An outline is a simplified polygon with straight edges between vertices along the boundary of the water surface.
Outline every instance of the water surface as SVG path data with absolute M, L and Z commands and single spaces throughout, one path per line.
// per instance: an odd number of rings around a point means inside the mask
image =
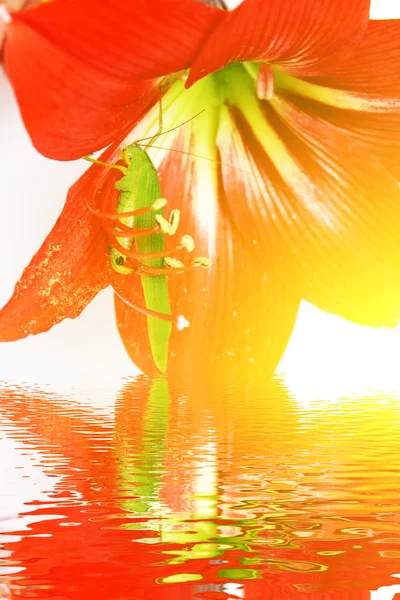
M 387 394 L 299 404 L 278 379 L 261 388 L 245 384 L 180 386 L 142 377 L 125 383 L 110 408 L 96 408 L 90 393 L 84 403 L 41 390 L 3 385 L 0 392 L 0 437 L 3 461 L 10 465 L 0 490 L 0 598 L 22 598 L 122 600 L 196 600 L 290 598 L 313 600 L 395 598 L 400 589 L 400 399 Z

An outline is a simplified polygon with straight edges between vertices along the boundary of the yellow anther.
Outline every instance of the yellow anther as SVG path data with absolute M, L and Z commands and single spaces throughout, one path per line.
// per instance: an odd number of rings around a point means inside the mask
M 212 263 L 211 259 L 210 259 L 206 257 L 198 257 L 193 260 L 193 264 L 199 266 L 203 268 L 208 268 Z
M 167 204 L 168 203 L 166 199 L 164 198 L 160 198 L 156 200 L 155 201 L 152 205 L 152 209 L 156 211 L 157 210 L 159 210 L 165 207 Z
M 126 265 L 124 256 L 113 247 L 111 247 L 110 251 L 110 255 L 111 265 L 113 270 L 124 275 L 132 274 L 134 271 L 134 269 Z
M 169 222 L 171 230 L 171 231 L 170 235 L 174 235 L 176 232 L 179 225 L 180 217 L 180 211 L 177 209 L 173 209 L 175 210 L 172 210 L 169 216 Z
M 171 230 L 171 226 L 168 220 L 166 219 L 161 215 L 156 215 L 155 218 L 156 221 L 159 225 L 163 233 L 168 235 L 172 235 Z
M 192 236 L 188 235 L 184 235 L 181 239 L 181 244 L 188 252 L 192 252 L 195 246 L 194 243 Z
M 181 212 L 177 209 L 171 211 L 169 218 L 169 220 L 165 219 L 162 215 L 155 215 L 155 219 L 159 225 L 163 233 L 171 236 L 175 234 L 179 224 L 180 213 Z
M 182 268 L 185 266 L 184 263 L 183 263 L 177 259 L 171 257 L 167 257 L 164 259 L 164 263 L 166 267 L 174 268 L 177 269 Z

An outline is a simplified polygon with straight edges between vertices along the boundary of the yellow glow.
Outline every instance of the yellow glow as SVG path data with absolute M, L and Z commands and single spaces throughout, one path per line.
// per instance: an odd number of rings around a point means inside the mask
M 199 449 L 201 459 L 195 462 L 196 470 L 193 480 L 193 496 L 194 512 L 197 518 L 211 518 L 216 517 L 217 513 L 218 482 L 217 463 L 217 446 L 215 442 L 209 442 Z
M 338 317 L 327 314 L 304 302 L 301 307 L 295 329 L 285 354 L 278 368 L 279 373 L 282 373 L 289 388 L 299 401 L 306 402 L 316 399 L 332 400 L 344 395 L 400 391 L 400 327 L 393 329 L 382 328 L 377 329 L 356 325 Z

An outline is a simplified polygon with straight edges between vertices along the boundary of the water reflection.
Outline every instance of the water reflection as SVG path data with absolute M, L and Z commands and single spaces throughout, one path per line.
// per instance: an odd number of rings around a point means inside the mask
M 399 438 L 400 404 L 396 397 L 353 398 L 301 407 L 278 379 L 259 389 L 233 381 L 228 388 L 219 384 L 193 389 L 158 378 L 151 381 L 142 377 L 126 384 L 109 413 L 42 392 L 3 388 L 0 410 L 1 431 L 31 466 L 20 473 L 30 483 L 30 499 L 12 515 L 13 502 L 0 502 L 2 541 L 0 553 L 0 598 L 100 599 L 117 600 L 251 598 L 305 598 L 309 600 L 370 599 L 370 590 L 397 590 L 400 552 Z

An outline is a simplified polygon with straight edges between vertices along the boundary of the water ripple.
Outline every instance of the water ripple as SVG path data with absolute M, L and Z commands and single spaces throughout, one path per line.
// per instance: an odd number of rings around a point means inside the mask
M 370 591 L 385 586 L 395 586 L 400 568 L 400 435 L 400 401 L 396 396 L 384 395 L 299 404 L 278 379 L 259 389 L 237 383 L 226 388 L 219 384 L 197 389 L 169 384 L 161 377 L 152 381 L 142 377 L 125 384 L 112 410 L 106 411 L 47 392 L 4 386 L 1 391 L 0 420 L 0 447 L 7 459 L 2 470 L 3 482 L 0 498 L 0 598 L 22 598 L 135 600 L 172 599 L 195 600 L 226 598 L 295 598 L 353 600 L 370 598 Z

